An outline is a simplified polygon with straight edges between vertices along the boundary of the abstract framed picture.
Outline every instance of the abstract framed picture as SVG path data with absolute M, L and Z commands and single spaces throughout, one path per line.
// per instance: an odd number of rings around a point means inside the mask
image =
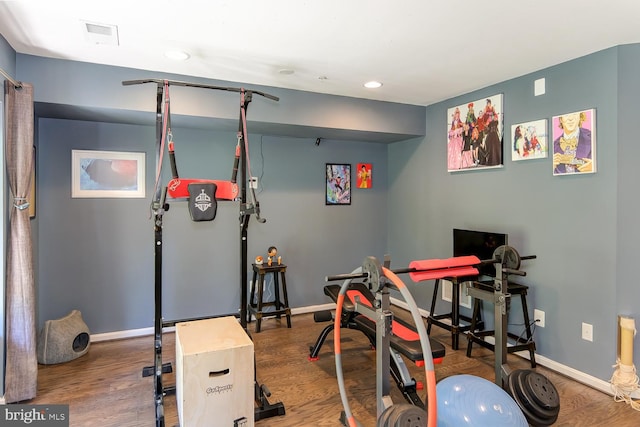
M 544 158 L 548 158 L 548 149 L 547 120 L 545 119 L 515 124 L 511 126 L 512 156 L 512 161 L 530 160 Z
M 325 205 L 351 205 L 351 164 L 340 164 L 326 163 L 326 184 Z
M 145 152 L 126 152 L 79 150 L 72 150 L 72 198 L 145 198 Z
M 363 189 L 367 189 L 371 188 L 372 184 L 372 165 L 369 163 L 358 163 L 356 167 L 357 179 L 357 188 Z
M 503 97 L 501 93 L 493 96 L 459 105 L 447 110 L 447 172 L 454 172 L 503 167 Z
M 552 118 L 553 154 L 553 176 L 596 173 L 596 113 L 595 108 L 563 114 Z

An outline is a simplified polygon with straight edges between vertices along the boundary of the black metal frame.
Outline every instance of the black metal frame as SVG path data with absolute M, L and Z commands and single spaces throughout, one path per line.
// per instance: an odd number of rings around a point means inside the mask
M 162 314 L 162 271 L 163 217 L 169 206 L 166 202 L 167 189 L 156 186 L 152 204 L 154 227 L 155 268 L 154 351 L 154 365 L 143 369 L 143 376 L 154 376 L 154 391 L 156 422 L 156 427 L 164 427 L 164 396 L 176 393 L 175 385 L 164 387 L 162 377 L 164 373 L 172 372 L 171 363 L 162 363 L 162 339 L 163 327 L 172 326 L 181 321 L 199 320 L 204 318 L 163 321 Z M 254 93 L 275 101 L 280 99 L 263 92 L 232 87 L 225 87 L 158 79 L 122 81 L 124 86 L 151 83 L 157 83 L 156 134 L 156 163 L 159 168 L 163 147 L 163 101 L 165 101 L 165 86 L 180 86 L 236 92 L 240 94 L 240 115 L 238 132 L 248 145 L 248 138 L 246 119 L 246 111 Z M 251 203 L 247 203 L 246 181 L 247 159 L 248 154 L 244 144 L 240 144 L 241 168 L 241 180 L 239 184 L 240 204 L 240 281 L 241 293 L 240 322 L 248 335 L 247 322 L 247 308 L 248 226 L 251 215 L 255 215 L 260 224 L 266 221 L 260 217 L 259 204 L 251 188 Z M 265 384 L 259 384 L 255 375 L 254 379 L 256 408 L 255 409 L 255 421 L 273 416 L 285 414 L 284 405 L 279 402 L 272 405 L 268 400 L 270 393 Z M 235 181 L 238 165 L 235 158 L 233 170 L 233 181 Z M 254 374 L 256 373 L 254 357 Z
M 508 291 L 508 275 L 526 276 L 526 272 L 517 269 L 519 265 L 515 268 L 510 268 L 505 256 L 504 259 L 499 259 L 484 261 L 482 262 L 495 264 L 496 272 L 491 289 L 487 289 L 487 286 L 479 287 L 475 287 L 472 282 L 467 282 L 467 294 L 474 298 L 492 303 L 494 307 L 494 324 L 495 330 L 494 335 L 495 339 L 494 352 L 495 353 L 494 362 L 495 383 L 502 388 L 506 387 L 506 382 L 510 372 L 507 362 L 507 357 L 508 353 L 507 346 L 508 333 L 507 316 L 507 304 L 508 300 L 511 296 Z M 535 255 L 518 257 L 523 260 L 536 259 Z

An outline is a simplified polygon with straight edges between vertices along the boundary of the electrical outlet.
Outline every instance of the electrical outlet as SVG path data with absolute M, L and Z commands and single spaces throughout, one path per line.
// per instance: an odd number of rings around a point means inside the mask
M 441 280 L 442 288 L 442 300 L 449 302 L 452 302 L 453 295 L 453 285 L 451 281 L 443 279 Z M 459 305 L 471 309 L 472 307 L 471 302 L 471 296 L 467 295 L 464 290 L 464 283 L 459 283 Z
M 582 339 L 593 342 L 593 325 L 582 322 Z
M 545 326 L 545 312 L 541 310 L 535 309 L 534 310 L 534 319 L 536 327 L 540 327 L 544 328 Z
M 250 187 L 254 189 L 257 189 L 258 187 L 258 178 L 256 177 L 251 177 L 250 180 Z

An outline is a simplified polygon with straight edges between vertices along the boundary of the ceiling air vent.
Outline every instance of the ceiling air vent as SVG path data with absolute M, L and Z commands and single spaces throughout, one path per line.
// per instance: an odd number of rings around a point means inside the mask
M 119 44 L 118 33 L 118 29 L 116 25 L 101 24 L 84 21 L 82 21 L 85 39 L 89 44 L 100 44 L 118 46 Z

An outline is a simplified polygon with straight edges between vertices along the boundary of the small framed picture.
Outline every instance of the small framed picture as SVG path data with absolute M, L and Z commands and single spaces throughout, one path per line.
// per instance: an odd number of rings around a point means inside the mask
M 532 121 L 512 125 L 511 129 L 512 143 L 512 161 L 530 160 L 544 158 L 548 157 L 547 119 L 541 120 Z
M 72 198 L 145 198 L 145 152 L 123 152 L 80 150 L 72 150 Z
M 363 189 L 367 189 L 371 188 L 372 184 L 372 165 L 369 163 L 358 163 L 356 168 L 357 180 L 357 188 Z
M 351 205 L 351 164 L 338 164 L 326 163 L 326 184 L 325 205 Z
M 590 109 L 565 114 L 553 117 L 552 122 L 553 148 L 553 176 L 565 175 L 596 173 L 596 113 L 594 109 Z

